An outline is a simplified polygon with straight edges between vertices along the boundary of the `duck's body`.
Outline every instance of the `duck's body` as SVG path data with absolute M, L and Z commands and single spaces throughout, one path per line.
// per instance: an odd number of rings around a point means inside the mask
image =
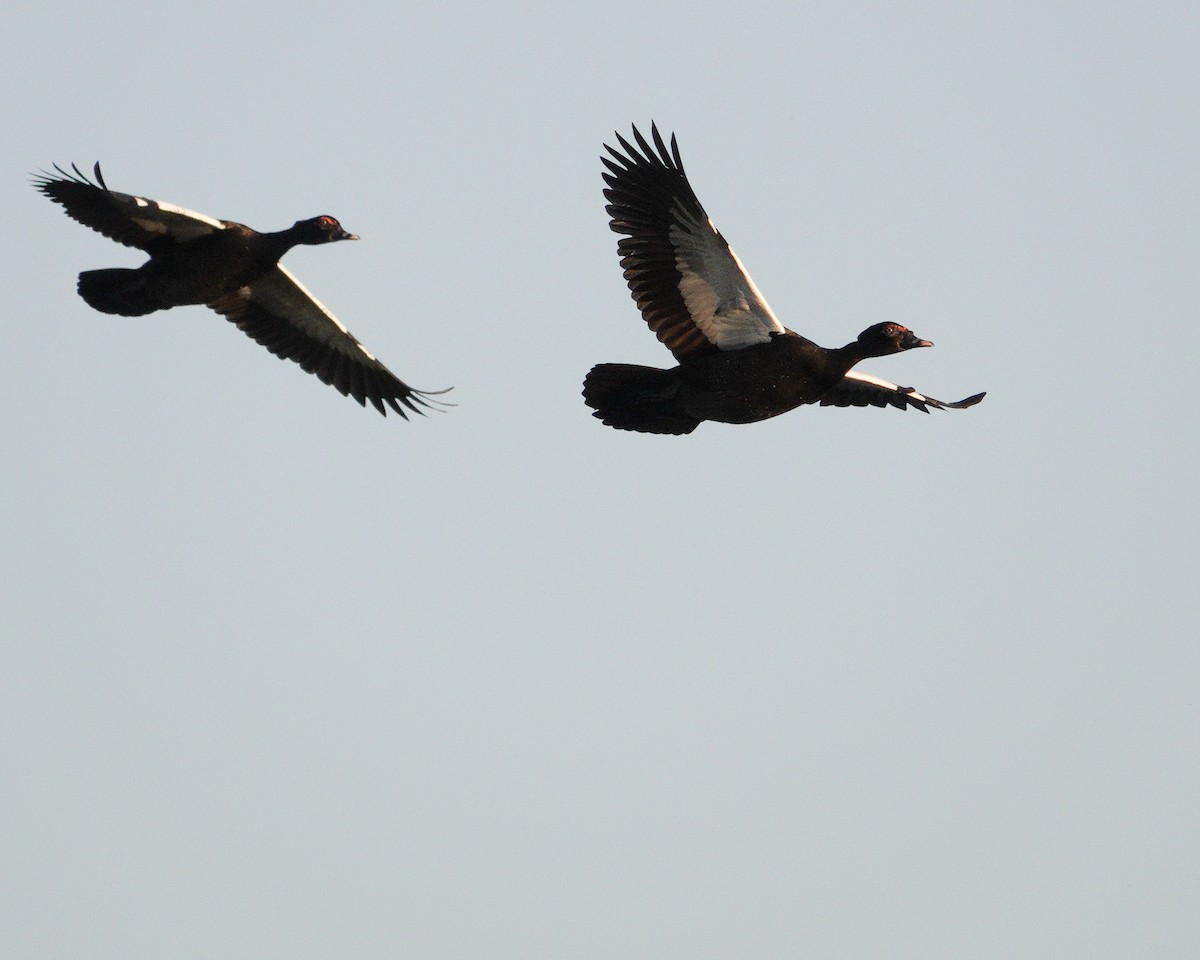
M 620 429 L 640 429 L 652 425 L 657 428 L 643 432 L 687 433 L 706 420 L 735 424 L 764 420 L 820 399 L 821 395 L 844 376 L 843 364 L 830 363 L 811 342 L 789 331 L 733 352 L 707 352 L 668 370 L 628 364 L 597 364 L 584 381 L 586 401 L 605 415 L 604 422 Z
M 983 393 L 949 405 L 851 368 L 862 359 L 933 345 L 896 323 L 875 324 L 842 348 L 826 349 L 782 326 L 700 204 L 685 176 L 674 137 L 669 150 L 656 129 L 652 127 L 653 147 L 633 128 L 640 151 L 618 135 L 624 154 L 608 146 L 612 159 L 604 158 L 612 230 L 624 235 L 618 246 L 628 285 L 647 322 L 680 363 L 675 368 L 663 369 L 627 364 L 598 364 L 584 380 L 584 401 L 604 423 L 619 429 L 668 434 L 688 434 L 702 422 L 748 423 L 773 417 L 806 404 L 930 408 L 964 408 L 980 401 Z
M 136 269 L 112 268 L 88 271 L 80 274 L 78 290 L 82 298 L 98 311 L 126 316 L 141 316 L 158 310 L 187 305 L 206 305 L 260 280 L 276 267 L 281 257 L 298 242 L 293 237 L 294 229 L 271 233 L 260 233 L 238 223 L 222 220 L 222 229 L 182 243 L 156 244 L 147 263 Z
M 322 216 L 296 222 L 292 227 L 277 232 L 260 232 L 235 221 L 219 220 L 167 203 L 108 190 L 97 163 L 94 184 L 77 170 L 71 175 L 56 167 L 60 176 L 43 175 L 35 182 L 39 190 L 63 207 L 72 218 L 118 242 L 146 251 L 150 258 L 140 267 L 91 270 L 79 274 L 78 294 L 97 311 L 124 316 L 139 316 L 178 306 L 204 304 L 216 310 L 281 359 L 291 359 L 343 393 L 386 413 L 385 403 L 402 416 L 428 405 L 426 393 L 412 389 L 383 366 L 278 260 L 293 247 L 359 239 L 343 229 L 334 217 Z

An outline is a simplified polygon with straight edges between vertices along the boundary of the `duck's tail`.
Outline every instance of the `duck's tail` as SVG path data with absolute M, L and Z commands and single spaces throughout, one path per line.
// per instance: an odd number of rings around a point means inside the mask
M 617 429 L 651 433 L 680 435 L 692 432 L 702 421 L 686 414 L 682 408 L 678 381 L 673 371 L 631 364 L 604 363 L 593 367 L 584 380 L 583 393 L 585 404 L 595 410 L 594 415 L 604 423 Z
M 93 308 L 104 313 L 128 316 L 141 316 L 163 308 L 167 306 L 147 288 L 144 278 L 136 269 L 111 268 L 81 272 L 78 279 L 78 294 Z

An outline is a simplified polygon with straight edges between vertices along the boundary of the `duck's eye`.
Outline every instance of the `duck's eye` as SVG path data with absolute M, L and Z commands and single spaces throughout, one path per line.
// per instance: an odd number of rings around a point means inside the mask
M 336 226 L 336 221 L 332 217 L 326 216 L 320 216 L 317 221 L 323 226 L 327 227 Z

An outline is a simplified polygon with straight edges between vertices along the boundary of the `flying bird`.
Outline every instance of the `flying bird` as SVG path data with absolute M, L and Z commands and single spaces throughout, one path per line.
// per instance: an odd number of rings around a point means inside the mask
M 584 380 L 583 399 L 602 422 L 617 429 L 673 435 L 690 434 L 703 420 L 746 424 L 776 416 L 805 404 L 937 409 L 970 407 L 984 398 L 984 392 L 947 404 L 905 387 L 851 369 L 861 360 L 934 345 L 896 322 L 871 325 L 843 348 L 825 349 L 782 326 L 733 251 L 707 215 L 687 180 L 674 134 L 669 149 L 655 125 L 651 126 L 653 145 L 634 127 L 636 146 L 615 133 L 620 149 L 604 144 L 610 156 L 602 156 L 611 229 L 622 236 L 617 248 L 629 289 L 649 327 L 679 363 L 670 369 L 608 362 L 594 366 Z
M 365 406 L 368 401 L 385 416 L 388 406 L 403 418 L 439 402 L 430 398 L 445 391 L 421 391 L 411 388 L 392 373 L 351 334 L 349 330 L 278 261 L 291 247 L 359 239 L 329 215 L 299 221 L 283 231 L 261 233 L 237 222 L 216 219 L 168 203 L 109 190 L 97 162 L 92 182 L 73 165 L 70 173 L 55 165 L 55 172 L 35 175 L 34 186 L 75 220 L 117 242 L 146 252 L 150 259 L 137 269 L 112 268 L 81 272 L 77 292 L 92 308 L 108 314 L 139 316 L 182 305 L 203 304 L 215 310 L 279 358 L 294 361 L 307 371 Z

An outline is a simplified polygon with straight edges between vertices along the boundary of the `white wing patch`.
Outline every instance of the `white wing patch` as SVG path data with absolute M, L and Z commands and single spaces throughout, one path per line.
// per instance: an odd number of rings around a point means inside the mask
M 852 370 L 843 375 L 845 379 L 854 380 L 880 388 L 888 392 L 896 392 L 921 402 L 939 404 L 939 401 L 934 401 L 911 388 L 906 388 L 878 377 Z
M 283 318 L 313 339 L 326 344 L 345 354 L 353 356 L 357 352 L 372 361 L 378 361 L 321 302 L 282 265 L 277 265 L 275 271 L 253 284 L 250 289 L 250 299 L 275 316 Z
M 739 260 L 710 219 L 692 216 L 677 203 L 671 210 L 674 222 L 669 229 L 669 238 L 676 252 L 676 266 L 680 276 L 679 289 L 692 321 L 706 338 L 722 350 L 733 350 L 769 340 L 772 333 L 783 333 L 785 329 L 775 316 Z
M 851 371 L 844 375 L 844 379 L 821 396 L 820 405 L 825 406 L 890 406 L 902 409 L 914 408 L 928 414 L 930 409 L 963 409 L 971 407 L 980 402 L 986 394 L 982 392 L 953 403 L 946 403 L 920 393 L 914 389 L 901 386 L 867 374 Z
M 122 205 L 129 220 L 148 232 L 159 235 L 170 236 L 181 242 L 192 240 L 225 228 L 221 221 L 191 210 L 168 203 L 108 190 L 108 196 Z

